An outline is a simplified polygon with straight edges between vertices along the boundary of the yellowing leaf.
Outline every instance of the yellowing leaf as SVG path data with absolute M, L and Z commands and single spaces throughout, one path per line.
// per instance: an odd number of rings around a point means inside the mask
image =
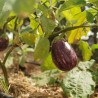
M 68 37 L 68 41 L 69 43 L 73 43 L 80 39 L 82 37 L 80 36 L 86 35 L 86 34 L 89 30 L 89 28 L 86 28 L 84 31 L 84 28 L 80 28 L 73 30 L 70 32 L 69 31 Z
M 57 68 L 53 62 L 52 60 L 51 53 L 49 53 L 47 57 L 41 65 L 41 68 L 43 71 L 48 70 L 57 69 Z
M 89 61 L 92 55 L 92 52 L 87 42 L 81 41 L 79 43 L 79 48 L 82 53 L 83 60 L 87 61 L 88 59 Z
M 35 42 L 36 37 L 35 36 L 35 35 L 27 32 L 26 33 L 22 33 L 21 35 L 21 39 L 27 44 L 33 46 Z
M 62 13 L 64 16 L 64 18 L 65 16 L 67 20 L 71 22 L 72 21 L 74 20 L 75 16 L 81 12 L 81 11 L 80 7 L 76 7 L 72 8 L 68 10 L 63 11 Z
M 37 44 L 36 45 L 34 52 L 34 58 L 36 61 L 43 62 L 46 57 L 47 57 L 49 52 L 50 46 L 49 40 L 46 38 L 40 38 Z
M 82 36 L 87 34 L 90 29 L 91 28 L 78 28 L 74 30 L 72 30 L 72 31 L 68 33 L 68 41 L 69 43 L 73 43 L 81 38 Z M 73 26 L 78 26 L 84 24 L 86 21 L 86 13 L 84 12 L 82 12 L 80 13 L 74 16 L 76 17 L 72 19 L 74 20 L 78 20 L 77 21 Z
M 76 26 L 84 24 L 86 21 L 86 12 L 82 12 L 80 13 L 76 15 L 75 15 L 74 19 L 78 21 L 77 22 L 75 25 Z
M 31 17 L 30 18 L 30 26 L 33 30 L 34 29 L 38 26 L 39 23 Z

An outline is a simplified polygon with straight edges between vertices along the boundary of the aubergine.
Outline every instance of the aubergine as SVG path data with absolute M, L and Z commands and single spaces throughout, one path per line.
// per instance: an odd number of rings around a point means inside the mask
M 4 51 L 8 46 L 9 42 L 9 39 L 7 38 L 0 37 L 0 51 Z
M 63 71 L 69 71 L 75 67 L 77 65 L 78 59 L 76 54 L 72 47 L 71 47 L 67 41 L 61 40 L 59 40 L 55 42 L 54 41 L 51 47 L 52 59 L 54 63 L 57 67 L 59 69 Z

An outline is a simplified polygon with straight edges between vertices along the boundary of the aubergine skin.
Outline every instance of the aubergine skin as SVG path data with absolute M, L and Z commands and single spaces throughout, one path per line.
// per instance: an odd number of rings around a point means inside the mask
M 77 64 L 78 61 L 77 56 L 75 52 L 72 47 L 68 44 L 69 43 L 63 40 L 59 40 L 57 41 L 52 44 L 51 51 L 52 55 L 52 59 L 54 63 L 58 68 L 59 69 L 63 71 L 69 71 L 74 68 Z
M 8 47 L 9 41 L 8 37 L 7 39 L 2 37 L 0 37 L 0 51 L 3 51 Z

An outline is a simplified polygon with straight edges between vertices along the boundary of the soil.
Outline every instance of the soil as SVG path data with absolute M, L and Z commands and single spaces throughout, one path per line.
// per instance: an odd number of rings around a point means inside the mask
M 10 88 L 12 93 L 9 94 L 13 96 L 13 98 L 64 98 L 63 96 L 63 92 L 61 88 L 59 86 L 55 85 L 46 85 L 41 87 L 34 85 L 37 83 L 33 83 L 35 82 L 31 80 L 33 79 L 29 76 L 30 77 L 26 76 L 25 76 L 24 72 L 20 71 L 19 71 L 15 73 L 13 70 L 14 69 L 10 69 L 8 70 L 9 74 L 9 78 Z M 31 67 L 33 67 L 32 72 L 32 74 L 40 73 L 41 72 L 40 70 L 40 66 L 35 66 L 35 69 L 34 66 Z M 2 85 L 0 85 L 0 91 L 4 92 L 4 91 L 2 87 Z M 38 71 L 39 69 L 39 72 Z M 2 76 L 2 73 L 1 74 Z
M 11 65 L 10 68 L 7 69 L 9 77 L 9 81 L 11 93 L 7 93 L 2 86 L 2 84 L 0 84 L 0 92 L 4 93 L 6 95 L 2 96 L 0 94 L 0 98 L 65 98 L 62 90 L 60 86 L 56 85 L 49 85 L 41 86 L 41 87 L 34 85 L 37 84 L 33 81 L 32 80 L 32 75 L 37 74 L 43 73 L 41 71 L 41 70 L 40 66 L 35 64 L 29 63 L 25 63 L 25 70 L 22 70 L 22 71 L 18 69 L 18 71 L 15 66 L 17 65 Z M 90 97 L 93 98 L 98 98 L 98 91 L 96 90 L 94 94 Z M 3 76 L 3 74 L 0 68 L 0 76 Z M 28 58 L 32 58 L 30 56 L 32 55 L 29 55 L 29 57 L 27 55 L 27 59 Z M 0 55 L 1 58 L 4 56 Z M 11 96 L 13 97 L 10 97 Z

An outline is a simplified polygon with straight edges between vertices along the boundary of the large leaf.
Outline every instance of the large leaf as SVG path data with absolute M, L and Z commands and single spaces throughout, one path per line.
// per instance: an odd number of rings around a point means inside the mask
M 90 12 L 87 11 L 86 13 L 87 21 L 92 23 L 94 19 L 94 15 Z
M 94 52 L 94 50 L 98 49 L 98 44 L 93 44 L 91 47 L 92 52 Z
M 40 38 L 36 45 L 34 52 L 34 56 L 35 60 L 39 61 L 43 61 L 48 55 L 50 47 L 50 45 L 49 40 L 46 38 Z
M 13 6 L 13 9 L 15 13 L 25 13 L 23 12 L 28 13 L 32 13 L 34 10 L 34 8 L 36 4 L 38 1 L 39 0 L 16 0 L 16 1 Z
M 67 21 L 68 21 L 73 24 L 77 22 L 79 20 L 76 20 L 76 16 L 80 16 L 80 12 L 82 15 L 80 7 L 75 7 L 73 8 L 72 8 L 68 10 L 66 10 L 62 12 L 63 16 L 66 17 Z
M 85 60 L 85 61 L 90 59 L 92 55 L 91 49 L 90 48 L 87 42 L 81 41 L 79 43 L 79 49 L 82 53 L 83 60 Z
M 42 12 L 46 17 L 48 14 L 48 8 L 45 6 L 41 4 L 39 4 L 38 7 L 38 9 L 42 11 Z
M 5 3 L 5 0 L 0 0 L 0 13 L 1 13 Z
M 94 3 L 94 6 L 98 7 L 98 0 L 89 0 L 93 5 Z
M 75 6 L 82 6 L 86 4 L 85 0 L 69 0 L 67 1 L 63 4 L 59 10 L 59 12 L 64 11 L 62 10 L 67 10 Z
M 89 65 L 90 67 L 94 64 L 94 60 L 90 60 L 92 61 L 81 62 L 77 65 L 79 66 L 75 68 L 69 72 L 68 71 L 67 77 L 66 75 L 62 83 L 62 87 L 66 96 L 68 97 L 75 98 L 89 98 L 90 96 L 94 91 L 95 83 L 92 76 L 91 72 L 86 69 L 89 69 Z
M 96 63 L 98 63 L 98 44 L 93 44 L 91 48 L 93 54 L 92 57 L 95 61 L 96 59 Z
M 44 16 L 41 16 L 41 19 L 40 19 L 43 30 L 45 33 L 45 34 L 47 37 L 52 34 L 53 31 L 56 26 L 55 20 L 54 22 L 52 19 L 51 19 Z
M 7 19 L 11 10 L 12 10 L 12 4 L 14 3 L 9 2 L 12 0 L 0 0 L 0 27 L 2 27 L 2 26 Z
M 68 41 L 69 43 L 73 43 L 77 41 L 78 40 L 80 40 L 82 36 L 87 34 L 90 29 L 88 28 L 78 28 L 74 30 L 73 30 L 68 33 Z M 73 26 L 78 26 L 85 23 L 87 21 L 86 18 L 86 13 L 85 12 L 81 12 L 81 13 L 74 15 L 73 16 L 71 20 L 75 22 L 74 25 L 72 22 Z
M 56 69 L 57 68 L 54 64 L 52 60 L 51 53 L 49 53 L 47 57 L 41 65 L 41 68 L 43 71 L 48 70 Z
M 6 21 L 8 17 L 10 12 L 8 11 L 4 12 L 2 12 L 0 16 L 0 26 L 1 28 Z
M 34 46 L 36 37 L 34 34 L 27 32 L 23 33 L 22 32 L 21 37 L 22 41 L 31 46 Z

